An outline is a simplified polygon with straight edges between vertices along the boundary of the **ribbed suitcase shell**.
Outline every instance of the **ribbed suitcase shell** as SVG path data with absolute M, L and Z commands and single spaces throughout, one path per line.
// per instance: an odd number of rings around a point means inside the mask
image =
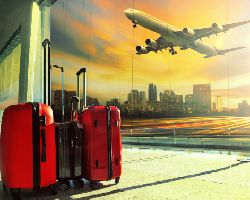
M 57 154 L 57 178 L 60 182 L 61 179 L 81 179 L 82 177 L 82 169 L 81 171 L 82 165 L 82 133 L 81 129 L 78 128 L 76 123 L 74 122 L 68 122 L 64 123 L 57 123 L 56 126 L 56 132 Z
M 122 154 L 122 147 L 120 131 L 120 112 L 118 108 L 114 106 L 110 106 L 110 127 L 108 127 L 108 112 L 107 107 L 103 106 L 91 106 L 82 112 L 81 116 L 81 120 L 83 125 L 84 131 L 84 156 L 85 160 L 83 170 L 84 178 L 88 180 L 95 181 L 102 181 L 119 178 L 121 176 Z M 110 129 L 110 139 L 108 133 Z
M 6 187 L 11 188 L 31 189 L 39 187 L 46 187 L 56 183 L 56 155 L 55 132 L 53 113 L 52 109 L 48 106 L 43 104 L 36 104 L 38 110 L 39 108 L 39 116 L 44 115 L 46 120 L 45 130 L 46 150 L 46 162 L 41 162 L 42 150 L 42 137 L 38 135 L 34 135 L 40 133 L 41 129 L 40 123 L 37 125 L 40 127 L 34 127 L 33 123 L 33 114 L 34 104 L 30 103 L 24 103 L 26 104 L 12 105 L 5 109 L 3 117 L 1 132 L 1 139 L 0 156 L 2 181 Z M 40 138 L 40 144 L 34 144 L 34 138 Z M 33 152 L 37 152 L 37 157 L 39 162 L 35 162 Z M 39 131 L 34 134 L 34 128 Z M 39 155 L 39 145 L 40 147 L 40 158 Z

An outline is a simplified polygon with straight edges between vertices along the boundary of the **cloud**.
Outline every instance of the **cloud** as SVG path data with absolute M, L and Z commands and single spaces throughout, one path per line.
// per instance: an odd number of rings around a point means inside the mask
M 152 82 L 159 86 L 159 90 L 168 89 L 170 84 L 180 94 L 189 93 L 193 84 L 206 82 L 211 83 L 214 90 L 224 94 L 227 89 L 220 90 L 227 87 L 227 79 L 233 80 L 246 74 L 250 73 L 249 62 L 249 49 L 245 49 L 233 52 L 225 56 L 220 56 L 208 59 L 204 59 L 202 55 L 192 50 L 181 51 L 177 47 L 178 55 L 172 56 L 166 51 L 156 54 L 151 52 L 147 55 L 135 55 L 135 45 L 145 45 L 145 38 L 157 39 L 160 35 L 139 26 L 135 29 L 123 13 L 126 8 L 133 7 L 133 0 L 122 0 L 108 1 L 96 0 L 88 1 L 84 0 L 66 1 L 59 1 L 51 8 L 52 59 L 55 64 L 62 64 L 66 69 L 65 74 L 66 86 L 71 89 L 75 87 L 75 72 L 82 66 L 87 66 L 89 70 L 89 86 L 91 94 L 95 95 L 103 100 L 118 96 L 124 100 L 131 89 L 132 81 L 132 69 L 133 67 L 134 88 L 147 91 L 148 83 Z M 245 20 L 249 15 L 246 8 L 250 5 L 250 1 L 244 0 L 240 3 L 233 1 L 228 1 L 228 6 L 229 12 L 227 16 L 227 1 L 219 1 L 215 0 L 205 1 L 189 0 L 191 1 L 173 0 L 161 0 L 157 1 L 151 0 L 142 1 L 134 1 L 134 7 L 171 24 L 179 28 L 188 27 L 192 28 L 209 27 L 214 22 L 224 23 Z M 238 46 L 250 45 L 250 41 L 248 37 L 249 29 L 245 26 L 234 31 L 204 40 L 221 48 L 230 48 Z M 237 81 L 237 86 L 233 81 L 231 86 L 235 88 L 239 85 L 244 85 L 245 77 L 241 81 Z M 54 77 L 55 87 L 59 87 L 60 78 Z M 232 94 L 239 94 L 231 97 L 238 97 L 241 95 L 233 90 Z M 238 36 L 242 33 L 242 37 Z
M 228 94 L 230 98 L 238 98 L 242 99 L 246 98 L 250 98 L 250 84 L 246 84 L 248 85 L 242 85 L 237 87 L 226 89 L 214 89 L 212 92 L 214 97 L 215 96 L 219 96 L 228 97 Z

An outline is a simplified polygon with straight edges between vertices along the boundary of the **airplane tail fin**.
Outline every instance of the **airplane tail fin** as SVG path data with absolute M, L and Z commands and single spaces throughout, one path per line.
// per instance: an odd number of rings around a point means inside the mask
M 218 54 L 220 55 L 224 55 L 229 52 L 234 51 L 245 48 L 247 48 L 242 46 L 240 47 L 233 48 L 222 50 L 217 50 Z

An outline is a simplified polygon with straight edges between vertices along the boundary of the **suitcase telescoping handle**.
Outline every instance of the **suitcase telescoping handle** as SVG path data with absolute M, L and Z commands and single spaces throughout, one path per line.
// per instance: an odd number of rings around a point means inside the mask
M 42 43 L 42 44 L 44 51 L 44 104 L 46 104 L 50 106 L 51 100 L 51 85 L 50 68 L 51 70 L 50 61 L 50 43 L 49 39 L 45 39 Z M 48 79 L 46 78 L 47 70 L 48 68 Z M 48 53 L 47 53 L 46 48 L 48 45 Z M 48 54 L 48 62 L 47 60 L 47 56 Z M 47 86 L 48 84 L 48 88 L 47 90 Z M 48 97 L 47 96 L 48 93 Z M 48 102 L 47 100 L 48 99 Z
M 78 118 L 78 116 L 76 116 L 78 108 L 77 109 L 76 104 L 78 107 L 79 98 L 76 96 L 72 96 L 71 99 L 71 121 L 75 121 L 73 120 Z
M 56 68 L 61 70 L 61 80 L 62 88 L 61 97 L 62 111 L 62 122 L 64 122 L 65 108 L 64 109 L 65 105 L 65 100 L 64 96 L 65 98 L 64 91 L 65 93 L 64 88 L 64 68 L 57 65 L 53 65 L 53 68 Z
M 83 109 L 86 108 L 86 96 L 87 80 L 86 75 L 87 71 L 86 73 L 86 68 L 82 68 L 76 73 L 77 79 L 77 88 L 76 95 L 80 100 L 80 87 L 79 83 L 80 75 L 83 74 L 83 86 L 82 84 L 83 90 L 83 100 L 82 98 L 83 105 Z M 78 102 L 78 110 L 80 110 L 80 105 Z

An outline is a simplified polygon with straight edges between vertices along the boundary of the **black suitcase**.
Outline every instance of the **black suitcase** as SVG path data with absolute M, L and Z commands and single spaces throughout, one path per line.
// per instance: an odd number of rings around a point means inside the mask
M 60 185 L 60 190 L 67 190 L 70 184 L 69 180 L 74 180 L 76 184 L 83 186 L 84 184 L 82 180 L 82 166 L 83 160 L 82 155 L 82 129 L 79 128 L 77 122 L 73 120 L 73 116 L 75 112 L 76 108 L 75 107 L 77 102 L 79 101 L 77 97 L 71 97 L 71 122 L 64 122 L 64 114 L 63 110 L 64 100 L 64 95 L 62 95 L 62 123 L 55 123 L 56 144 L 57 152 L 57 179 Z M 64 86 L 62 81 L 62 91 Z M 56 66 L 57 69 L 61 67 Z M 63 74 L 63 67 L 61 71 Z
M 78 126 L 76 122 L 72 121 L 73 122 L 60 123 L 56 123 L 56 127 L 57 161 L 57 179 L 60 185 L 60 189 L 62 190 L 66 190 L 69 186 L 69 180 L 74 180 L 80 184 L 82 187 L 83 185 L 82 176 L 82 172 L 81 168 L 83 160 L 82 155 L 82 131 Z

